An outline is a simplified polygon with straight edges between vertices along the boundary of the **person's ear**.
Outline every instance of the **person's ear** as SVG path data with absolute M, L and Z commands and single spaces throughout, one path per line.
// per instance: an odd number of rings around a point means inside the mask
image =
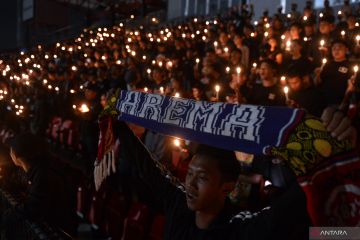
M 222 192 L 226 195 L 230 194 L 234 189 L 236 184 L 236 182 L 234 181 L 230 181 L 228 182 L 224 182 L 222 186 Z

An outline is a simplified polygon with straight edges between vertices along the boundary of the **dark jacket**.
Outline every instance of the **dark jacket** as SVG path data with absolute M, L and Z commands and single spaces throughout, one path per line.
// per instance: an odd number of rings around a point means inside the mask
M 122 161 L 127 161 L 137 171 L 137 175 L 141 180 L 141 185 L 137 186 L 140 192 L 142 187 L 147 192 L 151 192 L 145 197 L 151 198 L 150 203 L 157 203 L 159 208 L 164 212 L 166 220 L 165 228 L 164 239 L 174 240 L 203 239 L 210 240 L 237 239 L 247 240 L 252 239 L 256 240 L 265 239 L 307 239 L 308 230 L 307 220 L 305 195 L 298 184 L 294 184 L 267 209 L 257 213 L 243 212 L 239 212 L 227 201 L 222 212 L 219 215 L 210 225 L 208 229 L 203 230 L 198 228 L 195 223 L 195 212 L 188 209 L 185 194 L 180 188 L 171 183 L 167 177 L 157 168 L 149 152 L 126 125 L 122 121 L 119 125 L 119 134 L 121 150 L 122 154 L 126 156 Z
M 27 173 L 28 186 L 27 195 L 24 202 L 17 206 L 17 210 L 31 220 L 36 221 L 44 221 L 55 227 L 61 228 L 71 234 L 75 233 L 77 225 L 76 222 L 76 199 L 74 193 L 74 189 L 69 181 L 69 179 L 62 170 L 66 170 L 61 164 L 49 163 L 48 164 L 49 158 L 48 161 L 40 161 L 35 165 L 31 167 Z

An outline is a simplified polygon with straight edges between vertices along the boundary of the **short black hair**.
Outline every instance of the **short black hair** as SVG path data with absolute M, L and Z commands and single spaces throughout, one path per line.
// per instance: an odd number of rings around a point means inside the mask
M 208 160 L 216 162 L 216 164 L 218 168 L 221 173 L 222 181 L 224 182 L 237 181 L 238 177 L 240 173 L 240 163 L 236 158 L 234 151 L 231 151 L 218 148 L 202 144 L 200 144 L 197 148 L 196 153 L 194 157 L 204 157 Z

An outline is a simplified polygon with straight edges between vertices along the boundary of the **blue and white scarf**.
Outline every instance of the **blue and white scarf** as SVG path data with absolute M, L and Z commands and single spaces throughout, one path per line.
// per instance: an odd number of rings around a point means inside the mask
M 146 128 L 166 135 L 170 135 L 197 142 L 230 150 L 236 150 L 254 154 L 264 154 L 272 147 L 277 147 L 283 144 L 286 140 L 289 133 L 300 120 L 304 114 L 304 110 L 281 107 L 269 107 L 250 105 L 240 105 L 218 102 L 213 102 L 199 101 L 133 91 L 121 91 L 117 104 L 117 109 L 120 113 L 118 119 L 140 125 Z

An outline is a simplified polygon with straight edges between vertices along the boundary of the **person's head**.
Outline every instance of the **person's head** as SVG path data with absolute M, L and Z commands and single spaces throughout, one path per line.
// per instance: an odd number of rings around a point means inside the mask
M 196 153 L 190 163 L 186 177 L 185 183 L 187 204 L 188 208 L 194 211 L 211 212 L 215 210 L 221 210 L 224 204 L 225 198 L 233 189 L 237 180 L 240 170 L 240 166 L 235 156 L 234 152 L 211 147 L 203 145 L 200 145 Z
M 299 39 L 300 37 L 301 32 L 302 30 L 301 25 L 297 23 L 293 23 L 290 28 L 290 33 L 291 39 Z
M 325 34 L 326 35 L 330 34 L 330 33 L 333 29 L 333 24 L 335 20 L 333 16 L 325 16 L 321 18 L 320 19 L 319 26 L 319 30 L 321 34 Z
M 237 49 L 235 49 L 231 52 L 230 57 L 230 61 L 233 65 L 237 65 L 241 63 L 242 54 L 241 50 Z
M 301 55 L 302 44 L 301 44 L 300 40 L 296 39 L 291 41 L 291 45 L 290 52 L 292 56 L 297 56 Z
M 162 70 L 158 68 L 154 68 L 152 72 L 152 79 L 158 84 L 162 83 L 164 80 L 164 76 L 162 71 L 160 71 Z
M 231 88 L 235 88 L 234 89 L 244 85 L 245 84 L 247 80 L 247 76 L 246 72 L 242 70 L 239 74 L 236 70 L 235 68 L 235 71 L 232 72 L 230 86 Z
M 342 40 L 335 40 L 332 44 L 331 50 L 333 59 L 337 62 L 342 61 L 344 61 L 346 58 L 346 54 L 348 50 L 346 42 Z
M 277 63 L 275 61 L 268 59 L 266 59 L 261 62 L 259 72 L 260 77 L 263 83 L 266 82 L 270 81 L 274 81 L 274 78 L 276 74 L 277 67 Z
M 89 83 L 85 88 L 85 99 L 90 101 L 95 99 L 96 98 L 98 93 L 98 89 L 97 85 L 93 83 Z
M 226 32 L 221 32 L 219 37 L 219 41 L 221 44 L 222 45 L 228 44 L 227 43 L 229 40 L 229 38 Z
M 44 156 L 48 155 L 48 150 L 47 145 L 45 140 L 37 136 L 30 133 L 23 133 L 15 136 L 7 140 L 6 144 L 10 147 L 10 156 L 12 160 L 15 165 L 20 167 L 27 171 L 29 170 L 29 168 L 42 161 Z
M 298 69 L 300 68 L 292 67 L 294 68 L 290 68 L 287 74 L 287 83 L 289 87 L 292 92 L 296 92 L 301 90 L 305 88 L 303 81 L 303 73 Z

